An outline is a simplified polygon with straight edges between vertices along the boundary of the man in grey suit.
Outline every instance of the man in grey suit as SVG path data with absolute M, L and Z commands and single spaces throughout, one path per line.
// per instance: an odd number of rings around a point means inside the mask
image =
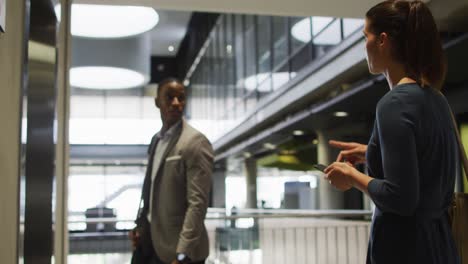
M 204 263 L 209 253 L 208 238 L 204 222 L 207 210 L 213 165 L 213 151 L 210 143 L 205 136 L 188 124 L 182 117 L 186 102 L 184 85 L 176 79 L 171 78 L 160 82 L 155 100 L 156 107 L 160 109 L 163 126 L 160 132 L 153 136 L 148 152 L 149 160 L 142 192 L 142 202 L 136 222 L 138 227 L 130 234 L 135 249 L 132 262 L 140 264 L 183 263 Z

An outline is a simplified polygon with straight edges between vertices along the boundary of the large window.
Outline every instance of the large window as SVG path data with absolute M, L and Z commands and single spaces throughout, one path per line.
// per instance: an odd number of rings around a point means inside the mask
M 289 17 L 224 14 L 220 16 L 210 35 L 208 47 L 198 60 L 200 61 L 190 79 L 193 91 L 190 106 L 191 119 L 201 119 L 215 123 L 209 129 L 216 129 L 216 135 L 221 136 L 239 123 L 256 110 L 259 101 L 270 94 L 287 86 L 289 81 L 314 60 L 321 57 L 329 50 L 354 33 L 363 26 L 363 19 L 342 19 L 330 17 Z M 211 133 L 206 127 L 202 132 Z M 210 140 L 217 141 L 215 137 Z
M 69 219 L 71 222 L 69 225 L 69 230 L 74 231 L 81 231 L 86 230 L 87 225 L 84 221 L 86 220 L 86 210 L 90 211 L 94 208 L 106 208 L 113 211 L 114 217 L 119 220 L 115 226 L 116 229 L 127 230 L 133 228 L 134 224 L 133 221 L 136 217 L 141 193 L 141 188 L 143 181 L 145 170 L 144 166 L 139 167 L 133 166 L 71 166 L 69 180 L 69 197 L 68 201 Z

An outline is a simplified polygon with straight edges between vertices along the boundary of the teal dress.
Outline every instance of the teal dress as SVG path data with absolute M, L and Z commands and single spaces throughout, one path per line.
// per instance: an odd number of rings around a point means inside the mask
M 376 206 L 373 216 L 368 248 L 367 263 L 372 264 L 438 263 L 443 264 L 460 263 L 455 247 L 448 220 L 447 209 L 451 202 L 458 168 L 459 152 L 448 103 L 440 93 L 431 88 L 423 88 L 416 84 L 402 84 L 389 91 L 378 103 L 375 123 L 366 154 L 368 172 L 374 179 L 369 182 L 368 189 L 369 195 Z

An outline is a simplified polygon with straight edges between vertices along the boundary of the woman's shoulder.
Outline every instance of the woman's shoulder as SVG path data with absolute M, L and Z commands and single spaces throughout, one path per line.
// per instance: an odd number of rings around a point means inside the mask
M 384 95 L 379 101 L 377 105 L 377 111 L 387 111 L 410 112 L 417 113 L 424 103 L 426 97 L 432 88 L 421 87 L 418 83 L 409 83 L 407 84 L 401 84 L 395 87 Z

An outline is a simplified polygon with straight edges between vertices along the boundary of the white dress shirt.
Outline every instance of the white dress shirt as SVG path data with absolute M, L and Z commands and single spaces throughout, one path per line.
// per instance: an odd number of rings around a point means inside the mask
M 157 173 L 162 162 L 162 158 L 175 131 L 177 127 L 181 125 L 181 121 L 180 121 L 170 127 L 166 132 L 162 130 L 156 135 L 159 139 L 155 151 L 153 159 L 153 163 L 151 175 L 151 184 L 149 204 L 149 208 L 147 216 L 148 221 L 151 222 L 151 215 L 152 209 L 154 181 L 156 177 Z

